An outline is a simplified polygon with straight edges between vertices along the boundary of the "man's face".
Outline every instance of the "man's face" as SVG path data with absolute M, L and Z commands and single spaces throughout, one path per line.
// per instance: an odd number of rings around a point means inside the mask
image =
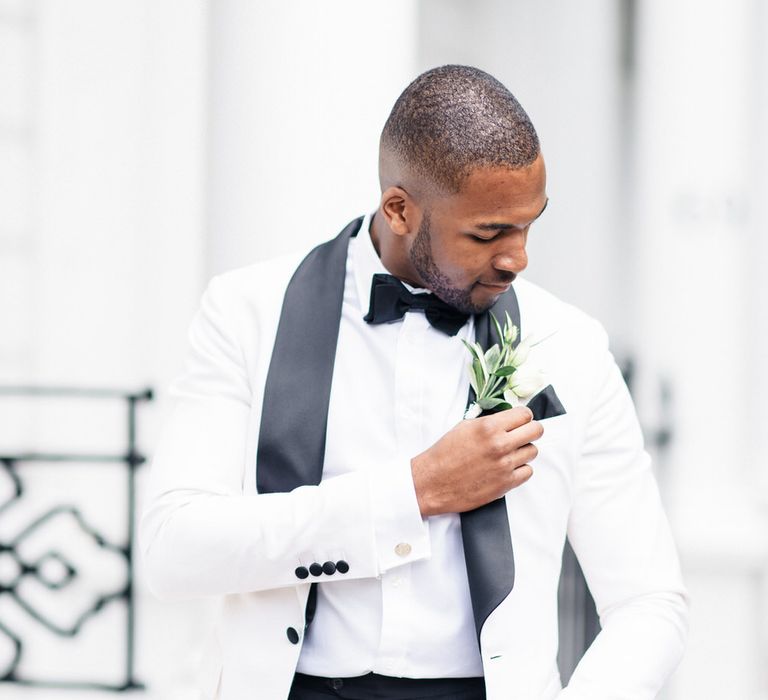
M 495 168 L 478 169 L 469 175 L 460 193 L 434 197 L 424 210 L 419 228 L 409 249 L 410 262 L 422 285 L 453 306 L 467 313 L 478 313 L 490 308 L 527 264 L 526 244 L 530 226 L 546 207 L 546 178 L 543 160 L 540 155 L 530 166 L 521 169 Z

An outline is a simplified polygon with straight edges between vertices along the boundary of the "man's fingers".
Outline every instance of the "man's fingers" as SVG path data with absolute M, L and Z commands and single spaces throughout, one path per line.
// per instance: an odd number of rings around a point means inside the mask
M 507 431 L 513 430 L 531 421 L 533 417 L 531 410 L 524 406 L 509 409 L 487 416 L 482 417 L 480 420 L 488 421 L 491 426 L 500 428 Z
M 524 463 L 531 463 L 538 455 L 538 449 L 535 445 L 528 443 L 516 450 L 510 457 L 516 461 Z
M 515 482 L 513 488 L 515 488 L 526 482 L 533 474 L 533 470 L 531 466 L 526 463 L 515 469 L 513 473 L 513 477 Z
M 536 421 L 530 421 L 506 433 L 508 445 L 512 448 L 519 447 L 528 443 L 534 442 L 542 437 L 544 430 L 540 422 Z

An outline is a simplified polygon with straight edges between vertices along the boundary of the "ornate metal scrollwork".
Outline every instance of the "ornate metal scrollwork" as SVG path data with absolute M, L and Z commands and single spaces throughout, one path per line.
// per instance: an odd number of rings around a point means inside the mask
M 56 688 L 89 688 L 118 691 L 144 688 L 135 676 L 134 664 L 135 608 L 133 582 L 133 563 L 135 487 L 135 471 L 146 459 L 136 450 L 136 412 L 138 402 L 152 400 L 151 389 L 136 394 L 118 391 L 28 387 L 0 387 L 0 396 L 110 399 L 124 401 L 127 409 L 127 448 L 124 454 L 94 454 L 27 453 L 0 455 L 0 523 L 15 508 L 25 503 L 28 493 L 19 467 L 27 463 L 65 462 L 76 463 L 115 463 L 124 465 L 128 475 L 126 496 L 127 516 L 124 542 L 116 543 L 89 521 L 77 504 L 64 502 L 44 509 L 9 536 L 0 534 L 0 682 Z M 115 606 L 123 606 L 124 626 L 120 633 L 124 655 L 120 677 L 113 682 L 95 680 L 34 677 L 23 670 L 30 646 L 18 621 L 23 619 L 54 638 L 75 639 L 82 635 L 92 620 L 104 615 Z M 106 582 L 89 579 L 88 563 L 77 560 L 58 546 L 44 544 L 61 540 L 63 531 L 78 539 L 80 556 L 86 547 L 91 549 L 87 558 L 109 563 L 118 572 L 113 581 Z M 67 597 L 67 606 L 61 602 L 80 582 L 84 584 L 78 595 Z M 29 546 L 32 541 L 39 543 L 36 548 Z

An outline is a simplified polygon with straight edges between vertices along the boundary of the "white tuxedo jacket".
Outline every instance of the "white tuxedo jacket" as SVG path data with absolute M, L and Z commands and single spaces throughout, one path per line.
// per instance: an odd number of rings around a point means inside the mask
M 629 395 L 609 350 L 606 334 L 593 319 L 520 278 L 514 283 L 526 335 L 550 338 L 539 347 L 538 359 L 568 413 L 546 421 L 532 480 L 505 496 L 517 568 L 513 590 L 485 621 L 480 638 L 488 700 L 651 700 L 681 658 L 687 629 L 687 601 L 677 557 Z M 139 528 L 149 586 L 160 597 L 216 596 L 222 601 L 217 629 L 205 656 L 202 684 L 203 697 L 221 700 L 283 700 L 287 697 L 301 648 L 309 583 L 296 580 L 297 552 L 312 552 L 320 563 L 329 551 L 343 552 L 351 565 L 347 577 L 375 577 L 379 572 L 366 474 L 352 473 L 286 493 L 257 494 L 254 475 L 264 387 L 286 287 L 301 258 L 291 257 L 239 269 L 212 279 L 191 329 L 187 372 L 173 387 L 176 403 L 153 460 L 148 503 Z M 577 668 L 567 688 L 562 689 L 556 664 L 558 643 L 557 592 L 563 546 L 567 534 L 578 557 L 596 603 L 602 630 Z

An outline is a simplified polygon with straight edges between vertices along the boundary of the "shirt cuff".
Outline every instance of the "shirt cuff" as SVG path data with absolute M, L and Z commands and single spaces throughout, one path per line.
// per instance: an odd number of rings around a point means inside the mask
M 408 461 L 395 461 L 380 465 L 370 476 L 370 494 L 379 573 L 383 573 L 390 569 L 409 563 L 431 557 L 431 551 L 428 522 L 422 518 L 418 505 L 410 465 Z

